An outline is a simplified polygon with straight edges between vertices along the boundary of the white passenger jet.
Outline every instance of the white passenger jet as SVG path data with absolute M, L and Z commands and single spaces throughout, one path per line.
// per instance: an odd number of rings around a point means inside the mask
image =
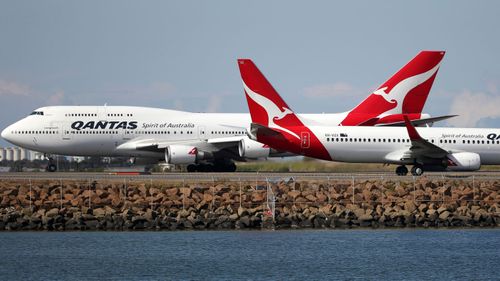
M 251 139 L 266 144 L 275 149 L 320 159 L 332 161 L 360 163 L 378 163 L 397 164 L 396 174 L 405 175 L 409 172 L 405 165 L 413 165 L 411 171 L 412 175 L 420 176 L 424 171 L 474 171 L 480 169 L 481 165 L 500 165 L 500 129 L 450 128 L 433 128 L 423 127 L 416 130 L 407 116 L 403 116 L 405 127 L 385 127 L 331 126 L 320 124 L 315 120 L 311 120 L 308 116 L 300 116 L 295 114 L 250 60 L 240 59 L 238 63 L 252 120 L 249 133 Z M 402 82 L 391 88 L 384 88 L 380 93 L 386 100 Z
M 152 164 L 164 159 L 167 163 L 188 165 L 187 171 L 236 171 L 234 162 L 269 157 L 283 157 L 291 154 L 280 150 L 276 150 L 248 138 L 246 132 L 251 119 L 249 114 L 215 113 L 196 113 L 154 108 L 123 106 L 49 106 L 37 109 L 28 116 L 4 129 L 1 136 L 8 141 L 19 146 L 48 154 L 83 156 L 129 157 L 133 159 L 147 158 Z M 386 82 L 351 111 L 337 114 L 303 114 L 299 116 L 321 124 L 332 126 L 345 125 L 371 126 L 376 125 L 403 125 L 403 113 L 419 124 L 429 124 L 451 116 L 432 117 L 421 113 L 445 52 L 439 51 L 422 51 Z M 49 156 L 48 172 L 58 169 Z

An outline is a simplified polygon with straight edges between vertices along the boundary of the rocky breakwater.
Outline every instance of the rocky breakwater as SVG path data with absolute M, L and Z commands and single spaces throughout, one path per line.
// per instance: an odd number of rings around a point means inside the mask
M 39 180 L 30 182 L 17 180 L 0 182 L 0 230 L 18 231 L 24 230 L 186 230 L 223 229 L 299 228 L 410 227 L 500 227 L 500 181 L 432 180 L 421 178 L 414 182 L 374 180 L 352 182 L 339 180 L 264 183 L 260 184 L 245 182 L 224 182 L 185 184 L 162 182 L 126 182 L 110 181 L 78 182 L 74 181 L 56 182 Z

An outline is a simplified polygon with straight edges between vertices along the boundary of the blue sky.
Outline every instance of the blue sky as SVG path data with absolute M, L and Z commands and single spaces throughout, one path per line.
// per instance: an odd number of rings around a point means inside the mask
M 500 126 L 500 55 L 500 39 L 498 35 L 500 2 L 496 1 L 383 1 L 110 1 L 0 1 L 0 129 L 30 113 L 32 109 L 47 105 L 128 105 L 151 106 L 201 112 L 248 112 L 235 59 L 242 57 L 251 57 L 296 112 L 342 112 L 354 106 L 422 49 L 443 50 L 447 52 L 424 111 L 433 115 L 454 113 L 462 115 L 448 123 L 454 126 Z

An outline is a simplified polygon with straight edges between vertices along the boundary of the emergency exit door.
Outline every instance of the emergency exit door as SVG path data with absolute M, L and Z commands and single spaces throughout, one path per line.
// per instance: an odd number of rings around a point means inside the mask
M 301 148 L 306 149 L 310 147 L 310 133 L 308 132 L 301 132 Z

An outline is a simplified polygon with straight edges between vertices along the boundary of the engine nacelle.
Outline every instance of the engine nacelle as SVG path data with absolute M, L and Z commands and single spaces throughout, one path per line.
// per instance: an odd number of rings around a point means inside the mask
M 171 145 L 166 148 L 165 153 L 165 159 L 168 164 L 193 164 L 197 162 L 201 158 L 197 148 L 193 146 L 179 145 Z
M 248 138 L 244 138 L 240 140 L 238 147 L 239 152 L 239 156 L 243 158 L 254 159 L 269 157 L 271 149 L 268 146 Z
M 455 153 L 447 155 L 447 169 L 451 171 L 472 171 L 479 170 L 481 166 L 481 162 L 480 157 L 477 153 L 467 152 L 459 152 Z

